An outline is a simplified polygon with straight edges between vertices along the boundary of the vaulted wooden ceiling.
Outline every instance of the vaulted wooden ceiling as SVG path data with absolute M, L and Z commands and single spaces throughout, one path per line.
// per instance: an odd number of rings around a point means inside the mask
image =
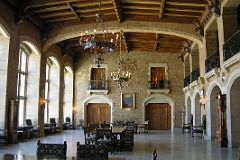
M 23 12 L 31 16 L 35 20 L 37 24 L 41 24 L 42 26 L 57 27 L 79 24 L 96 23 L 96 15 L 100 9 L 104 16 L 104 22 L 111 21 L 116 21 L 120 23 L 124 21 L 135 21 L 154 22 L 186 23 L 197 24 L 202 24 L 208 15 L 210 14 L 208 8 L 209 4 L 214 3 L 215 0 L 101 0 L 101 6 L 99 9 L 99 0 L 29 0 L 25 2 L 22 2 L 21 6 Z M 183 47 L 185 42 L 190 42 L 186 39 L 174 36 L 152 33 L 128 32 L 122 33 L 125 47 L 128 51 L 137 50 L 142 50 L 175 53 L 179 53 Z M 77 38 L 64 41 L 66 42 L 61 42 L 61 45 L 65 44 L 67 48 L 71 48 L 75 51 L 79 51 L 77 44 Z M 12 0 L 5 0 L 8 1 Z

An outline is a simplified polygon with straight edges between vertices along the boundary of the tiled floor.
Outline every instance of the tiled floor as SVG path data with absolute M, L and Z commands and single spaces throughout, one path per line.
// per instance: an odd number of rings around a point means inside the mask
M 177 131 L 172 132 L 168 131 L 149 131 L 149 133 L 135 135 L 135 144 L 133 152 L 128 152 L 114 153 L 109 156 L 115 158 L 121 158 L 127 160 L 152 160 L 152 153 L 155 147 L 156 147 L 158 155 L 158 160 L 237 160 L 238 156 L 237 149 L 221 148 L 213 143 L 199 138 L 192 139 L 189 134 L 183 134 Z M 76 144 L 78 140 L 80 143 L 84 143 L 84 136 L 82 130 L 70 130 L 60 134 L 48 136 L 40 139 L 42 142 L 55 143 L 63 143 L 63 141 L 67 141 L 67 156 L 76 156 Z M 4 146 L 0 146 L 0 155 L 9 153 L 14 154 L 21 154 L 30 155 L 34 156 L 36 152 L 36 145 L 38 139 L 30 139 L 23 142 L 16 144 Z

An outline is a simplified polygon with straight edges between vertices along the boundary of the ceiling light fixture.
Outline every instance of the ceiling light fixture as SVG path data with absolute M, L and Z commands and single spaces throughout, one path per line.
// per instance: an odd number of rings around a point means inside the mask
M 113 32 L 111 33 L 113 34 L 107 34 L 107 29 L 104 23 L 104 15 L 101 11 L 101 0 L 99 2 L 99 10 L 97 14 L 96 15 L 96 25 L 93 30 L 89 31 L 90 30 L 86 30 L 85 33 L 81 33 L 80 40 L 79 38 L 79 43 L 83 48 L 85 52 L 97 54 L 109 53 L 113 52 L 114 48 L 116 47 L 118 43 L 119 35 Z

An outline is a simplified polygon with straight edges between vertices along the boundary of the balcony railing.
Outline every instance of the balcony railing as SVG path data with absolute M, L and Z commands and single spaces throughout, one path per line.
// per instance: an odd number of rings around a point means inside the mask
M 108 90 L 108 81 L 106 80 L 90 80 L 88 86 L 88 90 Z
M 193 70 L 191 74 L 191 82 L 195 81 L 196 80 L 197 80 L 200 75 L 200 71 L 199 68 L 197 68 Z
M 225 61 L 227 60 L 236 54 L 240 52 L 240 30 L 238 30 L 235 34 L 228 39 L 223 46 L 223 60 Z
M 169 81 L 167 80 L 162 80 L 158 81 L 148 81 L 148 89 L 169 89 Z
M 212 69 L 220 67 L 219 53 L 218 50 L 216 51 L 205 60 L 205 66 L 206 68 L 205 69 L 206 73 L 212 70 Z
M 184 87 L 188 86 L 190 83 L 190 75 L 189 75 L 185 77 L 184 80 Z

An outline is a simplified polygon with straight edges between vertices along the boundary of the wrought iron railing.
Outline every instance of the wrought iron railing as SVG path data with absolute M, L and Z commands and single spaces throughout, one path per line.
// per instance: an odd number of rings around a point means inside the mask
M 206 73 L 212 70 L 212 69 L 220 67 L 219 53 L 218 50 L 216 51 L 208 57 L 205 61 L 205 69 Z
M 196 80 L 197 80 L 200 75 L 200 71 L 199 68 L 197 68 L 193 70 L 191 74 L 191 82 L 195 81 Z
M 227 40 L 223 46 L 223 60 L 225 61 L 227 60 L 236 54 L 240 52 L 240 30 L 239 30 L 234 34 Z
M 148 89 L 168 89 L 169 87 L 169 81 L 167 80 L 161 80 L 159 81 L 148 81 Z
M 108 88 L 108 81 L 106 80 L 90 80 L 88 86 L 88 90 L 107 90 Z
M 184 87 L 188 86 L 190 83 L 190 75 L 189 75 L 185 77 L 184 80 Z

